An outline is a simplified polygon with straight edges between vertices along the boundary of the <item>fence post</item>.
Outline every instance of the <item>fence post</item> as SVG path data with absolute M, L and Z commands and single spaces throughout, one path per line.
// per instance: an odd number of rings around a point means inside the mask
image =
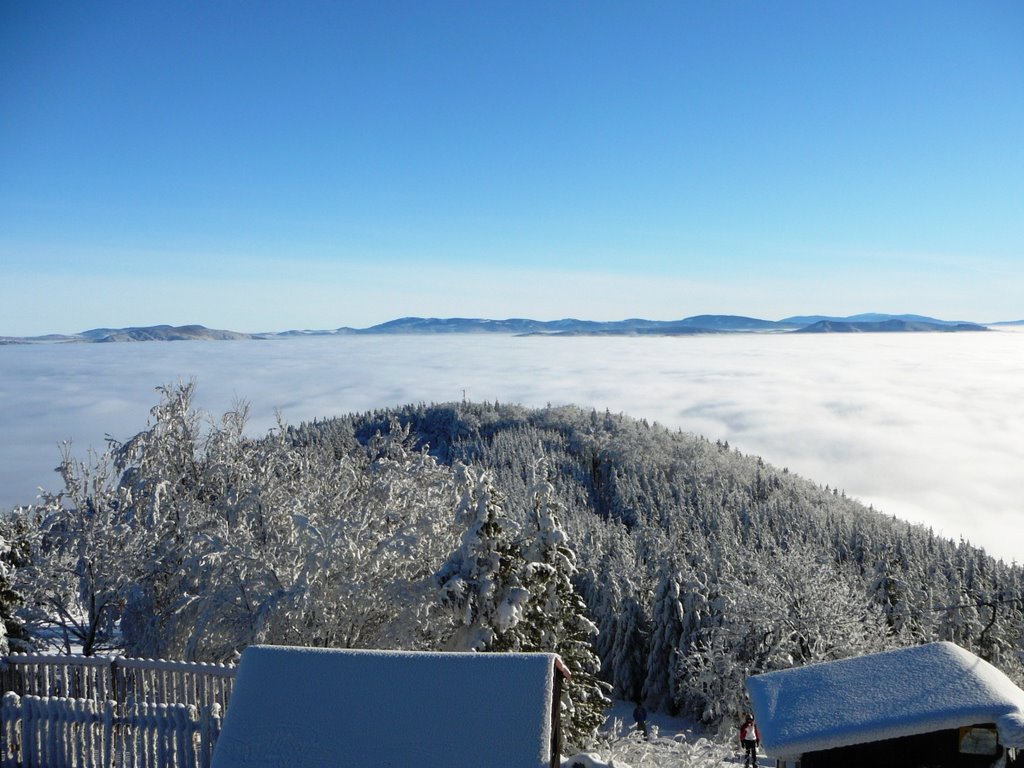
M 21 700 L 21 717 L 23 740 L 23 757 L 25 768 L 32 768 L 38 764 L 38 749 L 39 735 L 35 725 L 36 718 L 33 703 L 33 696 L 24 696 Z
M 202 708 L 200 722 L 200 755 L 199 760 L 200 768 L 210 768 L 212 761 L 213 748 L 220 734 L 222 722 L 222 709 L 219 703 L 214 702 Z
M 22 721 L 20 696 L 13 692 L 4 693 L 2 704 L 2 717 L 3 729 L 0 735 L 0 764 L 4 768 L 15 768 L 21 763 L 21 747 L 22 741 L 20 725 Z
M 54 764 L 57 754 L 59 754 L 58 743 L 59 734 L 62 729 L 61 712 L 57 705 L 60 700 L 59 698 L 49 698 L 41 700 L 43 716 L 40 720 L 40 724 L 45 730 L 45 737 L 43 743 L 43 752 L 41 756 L 41 765 L 50 768 L 64 768 L 63 764 L 56 766 Z
M 103 703 L 103 734 L 102 757 L 102 768 L 113 768 L 113 745 L 114 731 L 113 733 L 117 705 L 114 700 L 109 699 Z
M 175 733 L 176 741 L 175 747 L 177 754 L 176 765 L 180 768 L 197 765 L 196 745 L 194 736 L 199 725 L 197 708 L 193 705 L 179 706 L 176 721 L 177 728 Z
M 38 762 L 36 757 L 38 736 L 34 727 L 34 714 L 31 700 L 29 696 L 23 696 L 21 699 L 21 719 L 23 739 L 23 759 L 25 767 L 30 768 Z

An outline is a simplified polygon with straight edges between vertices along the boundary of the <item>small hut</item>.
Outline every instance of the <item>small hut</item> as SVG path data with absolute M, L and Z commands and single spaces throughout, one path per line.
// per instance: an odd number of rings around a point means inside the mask
M 1014 764 L 1017 750 L 1024 748 L 1024 692 L 995 667 L 953 643 L 941 642 L 752 676 L 746 681 L 765 752 L 782 766 L 845 768 L 905 768 L 924 765 L 933 768 L 982 768 Z
M 477 768 L 482 764 L 498 768 L 556 768 L 559 763 L 559 709 L 562 678 L 569 676 L 556 654 L 444 653 L 319 649 L 251 645 L 242 655 L 232 698 L 213 756 L 212 768 L 360 766 L 416 766 L 420 768 Z

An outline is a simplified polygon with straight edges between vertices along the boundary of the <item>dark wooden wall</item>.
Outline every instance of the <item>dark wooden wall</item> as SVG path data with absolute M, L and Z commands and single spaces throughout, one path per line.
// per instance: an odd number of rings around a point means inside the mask
M 825 751 L 804 754 L 801 759 L 801 768 L 886 768 L 988 768 L 996 760 L 995 756 L 960 754 L 959 749 L 959 732 L 955 729 L 895 739 L 873 742 Z

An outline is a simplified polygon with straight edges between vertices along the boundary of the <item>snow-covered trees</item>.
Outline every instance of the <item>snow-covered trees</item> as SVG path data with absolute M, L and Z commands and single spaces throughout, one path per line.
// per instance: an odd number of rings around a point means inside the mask
M 571 581 L 576 571 L 576 558 L 559 520 L 564 511 L 547 476 L 547 465 L 542 460 L 535 468 L 530 496 L 532 509 L 528 529 L 532 537 L 524 549 L 525 565 L 523 582 L 531 597 L 526 609 L 525 620 L 534 649 L 558 653 L 571 674 L 563 690 L 562 715 L 565 741 L 573 748 L 582 749 L 589 745 L 605 718 L 605 713 L 611 703 L 606 694 L 609 686 L 598 679 L 600 661 L 593 649 L 593 642 L 598 632 L 596 625 L 587 617 L 587 607 Z
M 283 428 L 259 441 L 244 437 L 245 408 L 238 408 L 208 426 L 191 404 L 193 385 L 164 388 L 148 430 L 88 463 L 76 463 L 66 456 L 61 468 L 66 487 L 31 512 L 37 532 L 31 565 L 18 571 L 29 604 L 62 628 L 68 649 L 73 645 L 88 653 L 116 645 L 133 655 L 223 661 L 254 641 L 356 647 L 417 647 L 432 631 L 421 615 L 430 576 L 454 539 L 452 472 L 421 451 L 413 450 L 401 429 L 341 458 L 312 446 L 294 446 Z
M 27 652 L 33 649 L 32 638 L 25 626 L 21 613 L 25 612 L 25 598 L 17 588 L 16 570 L 30 566 L 31 542 L 36 536 L 38 530 L 29 520 L 24 510 L 17 508 L 9 515 L 0 517 L 0 653 L 12 652 Z
M 451 651 L 479 651 L 522 650 L 527 641 L 518 626 L 523 619 L 531 593 L 521 584 L 524 562 L 517 531 L 505 513 L 489 473 L 460 464 L 456 468 L 456 481 L 461 495 L 456 520 L 464 528 L 461 543 L 435 575 L 439 605 L 452 624 L 452 632 L 446 644 Z
M 439 604 L 454 626 L 447 646 L 453 650 L 541 652 L 558 653 L 571 674 L 563 690 L 562 713 L 564 739 L 578 749 L 590 744 L 610 703 L 597 676 L 600 664 L 591 644 L 598 628 L 586 617 L 586 606 L 570 581 L 575 573 L 575 556 L 557 519 L 558 502 L 553 498 L 553 488 L 542 475 L 535 475 L 529 497 L 530 507 L 525 524 L 517 524 L 505 510 L 489 473 L 457 464 L 457 481 L 462 493 L 458 518 L 466 527 L 460 546 L 436 575 Z
M 68 644 L 92 650 L 117 645 L 130 653 L 214 660 L 227 658 L 250 642 L 276 642 L 357 647 L 555 651 L 585 671 L 578 680 L 608 682 L 618 697 L 645 697 L 647 707 L 686 711 L 714 723 L 743 707 L 743 677 L 751 672 L 944 638 L 984 655 L 1024 683 L 1024 576 L 1019 566 L 997 562 L 965 544 L 946 541 L 723 445 L 615 415 L 567 407 L 536 409 L 486 404 L 420 405 L 277 429 L 260 438 L 246 437 L 244 405 L 213 422 L 191 408 L 192 386 L 165 387 L 147 431 L 84 463 L 64 456 L 64 491 L 16 514 L 21 526 L 12 590 L 25 598 L 16 615 L 35 627 L 45 618 L 65 630 Z M 584 733 L 596 719 L 589 711 L 577 721 Z M 601 686 L 588 695 L 597 708 Z
M 821 487 L 720 444 L 611 414 L 566 407 L 531 410 L 486 404 L 462 404 L 410 407 L 338 421 L 341 431 L 374 429 L 396 416 L 422 443 L 444 443 L 444 453 L 490 468 L 497 486 L 510 494 L 509 508 L 518 508 L 525 467 L 543 450 L 552 469 L 550 478 L 565 506 L 563 520 L 577 558 L 576 582 L 602 635 L 596 640 L 602 662 L 602 678 L 614 684 L 617 695 L 651 694 L 647 705 L 704 712 L 704 695 L 691 699 L 678 666 L 721 624 L 733 628 L 743 605 L 738 591 L 781 590 L 782 597 L 758 597 L 766 604 L 759 615 L 776 614 L 772 626 L 803 621 L 791 644 L 779 643 L 779 660 L 791 657 L 794 664 L 826 654 L 858 653 L 859 649 L 948 638 L 979 652 L 983 644 L 1011 676 L 1024 648 L 1020 567 L 997 562 L 963 543 L 944 541 L 925 529 L 884 516 L 831 489 Z M 849 601 L 856 606 L 840 623 L 852 642 L 832 644 L 829 633 L 810 633 L 822 610 Z M 809 568 L 814 573 L 806 591 L 835 580 L 837 597 L 819 609 L 795 592 L 785 593 L 787 581 L 799 581 Z M 742 657 L 744 644 L 720 630 L 721 650 L 729 660 Z M 636 600 L 631 615 L 626 607 L 632 595 Z
M 734 721 L 749 708 L 743 681 L 753 674 L 882 650 L 888 647 L 883 616 L 879 610 L 858 598 L 847 578 L 818 553 L 798 549 L 781 556 L 776 568 L 764 568 L 764 563 L 739 557 L 736 566 L 721 574 L 715 587 L 717 604 L 709 606 L 713 617 L 695 628 L 677 659 L 674 686 L 677 704 L 705 722 Z M 688 606 L 683 609 L 688 616 L 693 609 Z
M 430 628 L 419 619 L 427 580 L 452 540 L 453 489 L 450 472 L 423 453 L 409 449 L 401 433 L 374 442 L 369 453 L 327 460 L 311 448 L 294 449 L 280 433 L 267 440 L 244 444 L 245 459 L 233 471 L 229 507 L 207 517 L 186 583 L 180 585 L 190 604 L 181 608 L 191 619 L 181 625 L 188 633 L 177 637 L 186 658 L 224 658 L 254 642 L 341 647 L 419 647 Z
M 675 704 L 673 693 L 670 687 L 670 677 L 665 671 L 675 668 L 684 617 L 681 601 L 681 575 L 670 560 L 662 564 L 660 579 L 655 592 L 650 649 L 644 673 L 645 677 L 642 689 L 642 699 L 655 710 L 662 709 L 674 712 Z
M 117 629 L 126 593 L 143 573 L 145 565 L 140 558 L 140 528 L 134 524 L 136 512 L 129 504 L 123 489 L 119 487 L 112 452 L 91 456 L 89 461 L 76 461 L 65 444 L 59 469 L 65 486 L 61 492 L 44 496 L 42 503 L 24 512 L 21 521 L 31 532 L 24 540 L 29 549 L 28 563 L 16 572 L 16 582 L 25 599 L 24 615 L 29 626 L 39 629 L 48 625 L 55 629 L 66 653 L 75 647 L 88 655 L 117 645 Z
M 578 579 L 582 586 L 581 592 L 598 624 L 599 631 L 594 646 L 602 663 L 601 678 L 611 685 L 611 694 L 617 698 L 632 701 L 640 700 L 650 647 L 651 611 L 653 603 L 653 585 L 638 551 L 637 543 L 624 526 L 612 523 L 589 529 L 577 530 L 577 539 L 602 550 L 604 554 L 596 571 L 583 571 Z
M 20 631 L 20 624 L 14 616 L 13 612 L 22 602 L 21 596 L 13 589 L 13 577 L 14 567 L 11 561 L 11 545 L 3 531 L 0 531 L 0 654 L 5 654 L 10 650 L 8 624 L 13 623 Z

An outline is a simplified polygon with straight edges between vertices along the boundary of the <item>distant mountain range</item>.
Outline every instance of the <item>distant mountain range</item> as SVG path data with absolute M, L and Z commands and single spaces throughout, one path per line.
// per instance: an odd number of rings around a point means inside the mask
M 520 335 L 572 336 L 608 336 L 685 335 L 731 333 L 762 333 L 969 332 L 986 331 L 991 326 L 1024 325 L 1024 320 L 982 324 L 963 321 L 950 321 L 910 314 L 897 315 L 869 313 L 845 317 L 815 315 L 791 317 L 776 321 L 733 315 L 699 315 L 673 321 L 657 321 L 636 318 L 610 322 L 568 319 L 546 321 L 518 318 L 500 320 L 472 318 L 432 318 L 406 317 L 361 329 L 342 327 L 331 330 L 294 330 L 279 332 L 245 333 L 207 328 L 201 325 L 100 328 L 69 335 L 54 334 L 30 337 L 0 337 L 0 344 L 83 342 L 88 343 L 195 340 L 262 340 L 314 336 L 392 334 L 472 334 L 493 333 Z

